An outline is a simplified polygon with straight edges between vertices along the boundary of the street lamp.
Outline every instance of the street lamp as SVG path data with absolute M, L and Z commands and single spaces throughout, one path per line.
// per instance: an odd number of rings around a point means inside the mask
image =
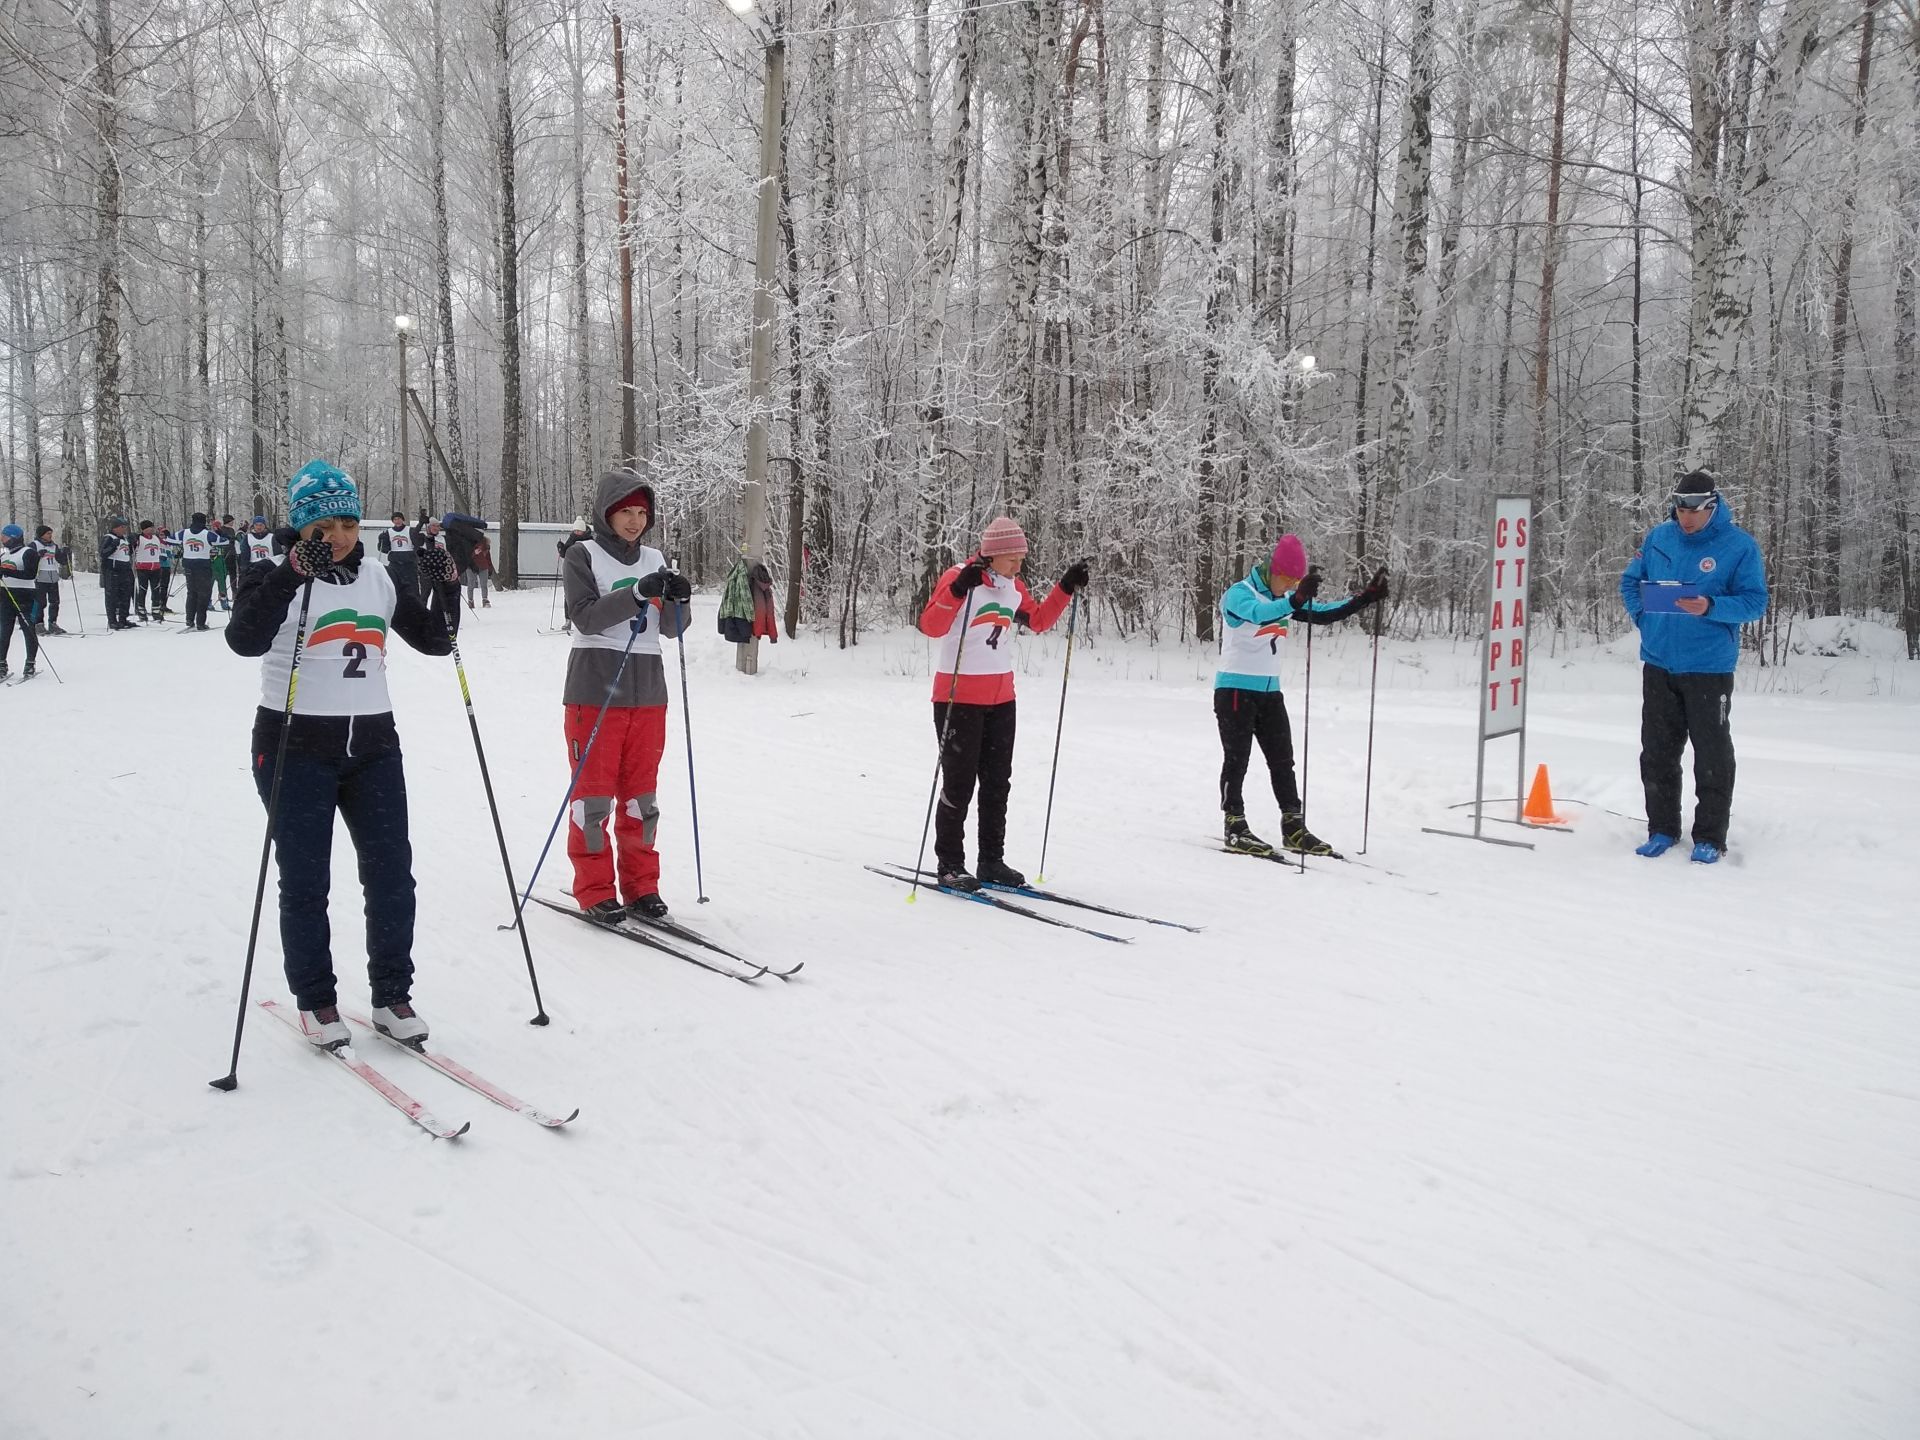
M 407 338 L 413 322 L 409 314 L 401 313 L 394 317 L 398 357 L 398 392 L 399 414 L 398 439 L 398 462 L 394 510 L 405 510 L 411 501 L 408 468 L 409 426 L 407 407 Z

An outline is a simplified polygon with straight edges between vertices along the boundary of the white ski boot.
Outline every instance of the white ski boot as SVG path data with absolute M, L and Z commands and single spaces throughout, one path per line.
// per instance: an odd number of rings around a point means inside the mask
M 429 1032 L 426 1024 L 416 1013 L 409 1002 L 401 1002 L 391 1007 L 377 1007 L 373 1010 L 372 1019 L 377 1030 L 395 1040 L 416 1049 L 423 1049 Z
M 335 1006 L 325 1006 L 312 1011 L 299 1010 L 300 1028 L 303 1035 L 316 1048 L 335 1050 L 351 1045 L 351 1032 Z

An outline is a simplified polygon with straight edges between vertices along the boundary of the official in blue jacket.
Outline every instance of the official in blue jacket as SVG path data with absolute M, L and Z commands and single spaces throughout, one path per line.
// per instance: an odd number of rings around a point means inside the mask
M 1650 836 L 1636 853 L 1657 858 L 1677 842 L 1681 820 L 1681 759 L 1689 740 L 1694 750 L 1695 807 L 1692 860 L 1703 863 L 1717 862 L 1726 847 L 1736 766 L 1728 719 L 1742 626 L 1763 616 L 1769 601 L 1763 559 L 1753 536 L 1736 525 L 1711 473 L 1701 470 L 1682 478 L 1671 497 L 1670 518 L 1652 530 L 1621 574 L 1622 603 L 1640 631 L 1643 686 L 1641 769 Z M 1643 582 L 1680 582 L 1691 591 L 1672 611 L 1646 609 Z

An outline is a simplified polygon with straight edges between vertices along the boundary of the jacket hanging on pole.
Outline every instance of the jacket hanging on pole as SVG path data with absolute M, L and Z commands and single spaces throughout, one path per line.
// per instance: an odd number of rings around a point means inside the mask
M 718 631 L 729 643 L 742 644 L 750 643 L 754 636 L 755 606 L 746 564 L 743 559 L 736 559 L 724 583 L 719 610 Z
M 772 643 L 777 643 L 779 636 L 774 604 L 772 577 L 766 565 L 757 562 L 750 571 L 749 582 L 752 598 L 752 619 L 751 636 L 765 637 Z

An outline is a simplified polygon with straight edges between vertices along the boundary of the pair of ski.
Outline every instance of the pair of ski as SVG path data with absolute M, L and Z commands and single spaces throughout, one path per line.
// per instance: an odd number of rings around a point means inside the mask
M 553 910 L 707 970 L 748 983 L 768 975 L 788 981 L 804 967 L 804 960 L 784 969 L 751 960 L 707 937 L 703 933 L 670 919 L 650 920 L 628 914 L 609 919 L 593 915 L 572 904 L 536 894 L 529 898 Z M 693 951 L 682 945 L 700 947 Z
M 577 1117 L 579 1109 L 558 1117 L 523 1101 L 446 1056 L 398 1041 L 378 1030 L 369 1019 L 342 1009 L 342 1017 L 357 1027 L 410 1054 L 467 1089 L 546 1128 L 558 1129 Z M 387 1076 L 348 1047 L 324 1051 L 432 1136 L 451 1140 L 468 1132 L 470 1121 L 451 1127 L 429 1113 L 422 1103 L 403 1090 Z M 257 1003 L 298 1033 L 301 1025 L 297 1014 L 270 998 Z
M 985 905 L 1059 928 L 1064 928 L 1115 943 L 1131 943 L 1132 937 L 1117 935 L 1087 926 L 1079 925 L 1004 898 L 1013 895 L 1095 913 L 1196 933 L 1200 933 L 1200 927 L 1115 908 L 1034 886 L 1011 886 L 982 881 L 981 889 L 970 892 L 939 884 L 937 872 L 913 867 L 866 865 L 865 869 L 898 882 L 940 892 L 964 900 Z

